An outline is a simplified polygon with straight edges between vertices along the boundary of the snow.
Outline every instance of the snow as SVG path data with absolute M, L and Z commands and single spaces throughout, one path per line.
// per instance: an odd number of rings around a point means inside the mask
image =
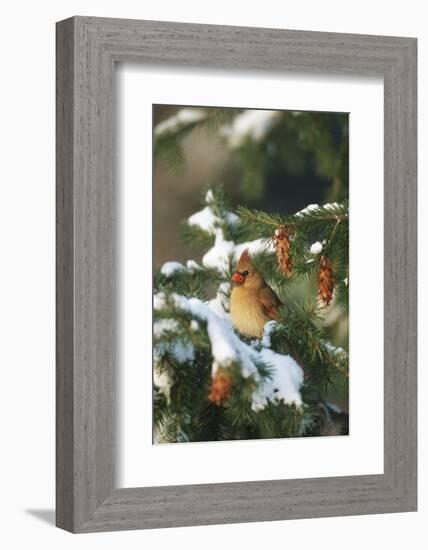
M 330 402 L 326 402 L 327 407 L 337 414 L 341 414 L 342 413 L 342 409 L 338 406 L 335 404 Z
M 213 359 L 212 368 L 213 377 L 219 368 L 227 368 L 236 364 L 240 365 L 242 375 L 246 378 L 251 376 L 258 385 L 257 389 L 253 392 L 252 403 L 252 408 L 256 411 L 263 409 L 269 401 L 276 402 L 282 400 L 287 404 L 295 403 L 299 407 L 302 403 L 300 388 L 303 382 L 303 369 L 289 356 L 276 353 L 265 347 L 258 350 L 242 341 L 234 331 L 225 311 L 219 311 L 212 307 L 212 302 L 206 303 L 197 298 L 188 298 L 173 293 L 170 298 L 175 307 L 190 314 L 207 323 L 207 332 L 210 340 Z M 257 366 L 257 362 L 262 362 L 270 367 L 270 378 L 261 379 Z M 272 323 L 268 323 L 265 332 L 266 339 L 261 342 L 262 346 L 267 344 L 267 339 L 274 327 Z M 165 304 L 165 295 L 160 295 L 156 301 L 158 305 Z M 221 305 L 219 295 L 228 289 L 222 287 L 217 294 L 217 306 Z M 189 358 L 189 354 L 183 353 L 184 357 L 180 358 L 184 363 Z M 178 356 L 178 350 L 173 351 Z
M 252 360 L 248 350 L 248 346 L 242 342 L 232 330 L 229 324 L 224 321 L 214 317 L 213 313 L 207 326 L 213 357 L 212 374 L 215 375 L 219 367 L 229 367 L 234 364 L 241 363 L 241 372 L 243 376 L 247 378 L 253 376 L 255 380 L 259 380 L 259 376 L 257 368 Z
M 160 391 L 164 394 L 168 401 L 169 401 L 170 396 L 171 382 L 168 375 L 163 371 L 161 372 L 155 361 L 154 375 L 153 380 L 154 384 L 159 387 Z
M 228 223 L 228 224 L 232 226 L 237 224 L 239 220 L 239 216 L 232 212 L 227 212 L 226 215 L 226 219 Z
M 221 222 L 221 219 L 217 216 L 215 214 L 210 206 L 206 206 L 201 210 L 192 215 L 188 219 L 188 224 L 192 226 L 197 226 L 204 231 L 211 234 L 215 234 L 215 231 Z
M 301 216 L 307 214 L 321 208 L 318 204 L 310 204 L 295 214 L 297 216 Z M 340 203 L 334 202 L 332 203 L 327 203 L 322 206 L 322 208 L 329 210 L 335 211 L 336 209 L 341 207 Z
M 193 361 L 195 352 L 193 346 L 189 343 L 177 340 L 173 342 L 169 341 L 162 342 L 162 346 L 157 349 L 158 357 L 154 359 L 159 361 L 159 356 L 163 355 L 164 351 L 174 355 L 178 362 L 183 363 L 189 361 Z M 155 339 L 159 339 L 169 333 L 179 332 L 180 326 L 177 320 L 166 318 L 155 321 L 153 328 L 153 334 Z
M 201 109 L 191 109 L 187 108 L 180 110 L 173 116 L 159 123 L 154 130 L 154 136 L 159 137 L 167 134 L 171 134 L 182 128 L 198 122 L 205 119 L 207 117 L 207 113 Z
M 332 202 L 334 203 L 327 203 L 323 205 L 323 208 L 331 210 L 335 210 L 337 208 L 341 206 L 336 202 Z
M 195 320 L 193 318 L 190 324 L 190 329 L 194 332 L 198 331 L 200 328 L 200 324 Z
M 171 341 L 171 340 L 157 342 L 154 348 L 154 383 L 169 401 L 170 394 L 171 382 L 166 372 L 160 370 L 160 361 L 165 354 L 173 355 L 180 364 L 184 364 L 189 362 L 193 362 L 195 357 L 195 349 L 191 343 L 178 340 Z M 165 335 L 179 332 L 180 327 L 179 323 L 175 319 L 165 318 L 155 322 L 153 326 L 153 334 L 155 339 L 159 339 Z M 164 296 L 158 297 L 158 304 L 166 302 Z
M 274 247 L 272 242 L 266 242 L 261 239 L 245 242 L 240 244 L 236 244 L 232 241 L 225 240 L 223 232 L 219 227 L 215 231 L 216 236 L 214 246 L 206 252 L 202 259 L 202 263 L 204 267 L 217 270 L 224 275 L 228 275 L 231 263 L 237 262 L 245 249 L 248 249 L 249 253 L 253 254 L 261 252 L 274 252 Z
M 179 332 L 179 325 L 177 321 L 173 319 L 160 319 L 154 323 L 153 328 L 153 334 L 155 338 L 159 338 L 163 336 L 169 332 Z
M 222 126 L 221 133 L 226 139 L 228 144 L 232 149 L 240 147 L 248 140 L 252 140 L 258 142 L 264 139 L 268 133 L 279 120 L 281 116 L 281 112 L 277 111 L 257 110 L 246 110 L 234 118 L 234 120 L 228 125 Z
M 337 356 L 339 355 L 346 354 L 346 351 L 341 347 L 337 347 L 328 342 L 324 342 L 324 345 L 327 350 L 333 355 Z
M 173 342 L 163 342 L 161 346 L 155 346 L 154 353 L 154 375 L 153 382 L 165 396 L 168 401 L 170 397 L 171 381 L 167 373 L 160 370 L 160 362 L 164 354 L 168 353 L 174 356 L 177 361 L 182 364 L 194 361 L 195 355 L 195 350 L 192 344 L 179 341 Z M 175 321 L 171 319 L 166 319 L 162 321 Z
M 319 209 L 319 205 L 317 204 L 310 204 L 303 209 L 299 211 L 294 215 L 299 216 L 301 216 L 305 214 L 307 214 L 315 210 Z
M 214 203 L 214 196 L 211 190 L 208 190 L 205 196 L 205 200 L 207 204 L 203 209 L 190 216 L 187 223 L 191 226 L 197 226 L 202 230 L 212 235 L 216 235 L 216 231 L 221 225 L 223 220 L 218 216 L 215 213 L 210 205 Z M 227 223 L 231 226 L 236 225 L 240 219 L 234 212 L 226 212 L 224 217 Z
M 296 213 L 297 217 L 311 212 L 320 208 L 321 207 L 317 204 L 310 204 L 303 209 Z M 332 202 L 334 203 L 327 203 L 323 205 L 323 208 L 330 210 L 335 210 L 340 207 L 340 204 L 336 202 Z
M 230 323 L 227 319 L 223 318 L 210 308 L 208 304 L 197 298 L 188 298 L 172 293 L 171 298 L 174 304 L 177 308 L 188 312 L 192 315 L 207 322 L 207 330 L 210 341 L 213 358 L 212 373 L 214 375 L 219 367 L 227 367 L 237 362 L 241 363 L 243 376 L 248 377 L 252 375 L 257 379 L 259 378 L 257 367 L 251 359 L 249 354 L 250 347 L 243 343 L 234 332 Z
M 231 284 L 228 282 L 223 282 L 219 285 L 218 289 L 223 295 L 227 295 L 230 293 L 231 289 Z
M 227 275 L 229 271 L 230 262 L 235 250 L 235 243 L 232 241 L 226 241 L 224 238 L 223 232 L 219 227 L 215 231 L 215 242 L 213 247 L 206 252 L 202 259 L 202 263 L 204 267 L 217 270 L 224 275 Z
M 158 292 L 160 293 L 155 293 L 153 296 L 153 307 L 155 310 L 159 310 L 165 307 L 166 305 L 166 295 L 162 292 Z
M 269 401 L 276 402 L 283 400 L 285 404 L 294 404 L 297 406 L 302 406 L 302 400 L 300 392 L 300 388 L 303 383 L 303 370 L 291 356 L 278 354 L 268 349 L 263 348 L 260 352 L 260 356 L 264 363 L 271 365 L 271 379 L 265 379 L 253 393 L 252 398 L 252 410 L 257 411 L 264 409 Z
M 216 297 L 213 299 L 209 301 L 209 308 L 215 313 L 221 317 L 226 318 L 226 314 L 223 303 L 224 298 L 223 297 L 220 293 L 217 293 Z
M 310 248 L 310 252 L 315 255 L 319 254 L 322 251 L 323 247 L 322 243 L 318 241 L 314 243 L 313 243 Z
M 201 210 L 189 217 L 188 222 L 189 226 L 197 226 L 204 231 L 210 234 L 214 235 L 221 224 L 222 220 L 217 216 L 214 213 L 210 206 L 206 206 Z M 225 216 L 226 221 L 231 225 L 235 225 L 239 219 L 237 215 L 231 212 L 227 212 Z
M 186 266 L 188 270 L 193 271 L 201 269 L 201 268 L 196 261 L 192 260 L 188 260 L 186 263 Z
M 227 320 L 231 325 L 230 315 L 227 313 L 229 301 L 227 297 L 230 292 L 230 283 L 224 282 L 219 285 L 217 293 L 215 298 L 209 301 L 209 307 L 211 310 L 222 318 Z
M 208 190 L 206 194 L 205 199 L 208 205 L 188 218 L 188 225 L 195 226 L 215 237 L 214 246 L 206 252 L 202 259 L 202 264 L 205 268 L 214 269 L 226 276 L 229 272 L 231 262 L 236 262 L 244 250 L 248 249 L 251 254 L 263 251 L 274 252 L 274 246 L 272 242 L 267 243 L 261 239 L 238 244 L 225 239 L 223 231 L 221 227 L 222 219 L 216 215 L 212 208 L 209 204 L 214 201 L 214 196 L 211 190 Z M 232 226 L 238 223 L 239 218 L 234 212 L 226 212 L 225 217 L 228 224 Z M 196 268 L 197 264 L 194 261 L 191 267 Z
M 267 347 L 265 348 L 270 348 L 271 344 L 271 335 L 272 333 L 278 325 L 277 321 L 271 320 L 266 323 L 264 327 L 264 331 L 263 336 L 261 342 L 262 346 Z
M 195 357 L 195 350 L 192 344 L 186 342 L 176 341 L 171 347 L 169 351 L 173 354 L 179 363 L 184 363 L 193 361 Z
M 171 262 L 166 262 L 161 268 L 161 273 L 166 276 L 170 277 L 176 273 L 178 271 L 182 271 L 186 268 L 179 262 L 175 261 L 169 261 Z
M 274 253 L 274 247 L 273 242 L 267 242 L 262 239 L 258 239 L 240 244 L 236 244 L 232 241 L 226 240 L 222 229 L 222 219 L 217 216 L 210 205 L 214 200 L 214 196 L 211 190 L 208 190 L 205 196 L 205 201 L 209 204 L 188 218 L 188 225 L 200 227 L 199 228 L 209 234 L 215 236 L 215 241 L 213 247 L 206 252 L 202 259 L 202 264 L 205 268 L 217 270 L 226 277 L 229 273 L 231 262 L 237 262 L 243 251 L 248 248 L 249 253 L 253 254 L 264 251 Z M 231 226 L 238 224 L 239 218 L 234 212 L 227 212 L 225 215 L 226 222 Z M 186 264 L 189 269 L 198 267 L 196 263 L 191 260 Z M 189 262 L 193 262 L 191 267 L 190 267 Z

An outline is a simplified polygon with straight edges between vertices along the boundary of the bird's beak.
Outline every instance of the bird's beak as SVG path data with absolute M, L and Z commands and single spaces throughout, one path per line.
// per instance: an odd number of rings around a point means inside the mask
M 242 283 L 244 280 L 244 278 L 240 273 L 236 272 L 232 275 L 231 279 L 233 282 Z

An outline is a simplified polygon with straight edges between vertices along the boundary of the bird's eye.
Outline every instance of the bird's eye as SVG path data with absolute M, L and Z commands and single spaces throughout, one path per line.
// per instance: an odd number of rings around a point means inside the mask
M 241 274 L 245 277 L 250 273 L 247 271 L 245 271 Z

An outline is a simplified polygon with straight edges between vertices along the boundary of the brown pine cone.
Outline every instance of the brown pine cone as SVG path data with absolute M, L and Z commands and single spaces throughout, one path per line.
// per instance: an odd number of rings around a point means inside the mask
M 331 264 L 325 256 L 320 256 L 320 263 L 318 275 L 318 296 L 321 301 L 325 306 L 329 306 L 332 300 L 335 286 Z
M 214 403 L 219 406 L 228 399 L 229 399 L 231 395 L 232 379 L 229 373 L 224 368 L 219 368 L 213 378 L 211 386 L 211 390 L 208 396 L 209 401 Z
M 274 234 L 273 239 L 279 269 L 285 277 L 290 277 L 291 275 L 292 263 L 290 255 L 291 239 L 291 232 L 284 226 L 279 226 L 276 230 Z

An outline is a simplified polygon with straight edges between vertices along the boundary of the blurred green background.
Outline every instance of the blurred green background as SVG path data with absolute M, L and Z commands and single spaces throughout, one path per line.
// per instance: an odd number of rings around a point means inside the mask
M 281 111 L 275 124 L 263 139 L 256 140 L 248 139 L 238 147 L 231 148 L 223 134 L 224 128 L 233 124 L 233 120 L 244 112 L 239 110 L 218 108 L 215 120 L 194 126 L 190 131 L 171 137 L 181 149 L 180 161 L 165 162 L 161 155 L 155 156 L 154 171 L 154 265 L 159 268 L 165 261 L 173 259 L 181 261 L 187 259 L 189 252 L 180 241 L 179 232 L 180 222 L 199 209 L 201 194 L 209 183 L 222 182 L 232 207 L 240 204 L 270 212 L 293 213 L 312 203 L 323 203 L 348 198 L 348 113 L 336 113 Z M 153 105 L 153 126 L 175 116 L 182 106 Z

